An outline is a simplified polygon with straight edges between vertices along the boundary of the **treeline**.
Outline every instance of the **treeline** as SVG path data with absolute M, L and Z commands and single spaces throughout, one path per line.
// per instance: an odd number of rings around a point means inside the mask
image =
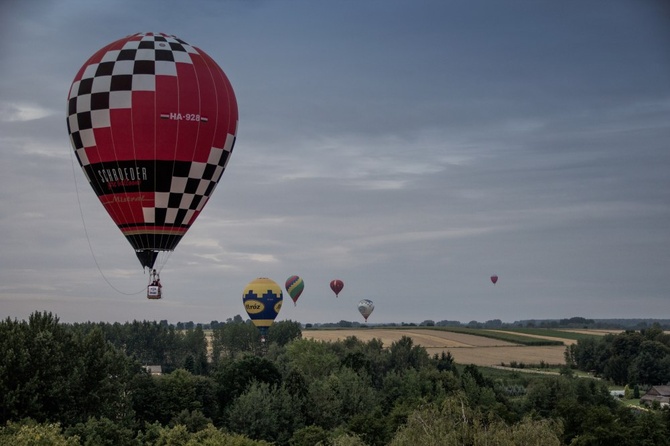
M 629 330 L 616 335 L 608 335 L 601 338 L 592 337 L 580 340 L 566 349 L 566 363 L 581 370 L 590 371 L 601 377 L 619 385 L 628 384 L 631 388 L 637 385 L 664 385 L 670 383 L 670 334 L 665 333 L 659 325 L 655 325 L 649 328 L 638 331 Z
M 35 313 L 26 321 L 6 320 L 0 323 L 0 426 L 0 444 L 101 445 L 224 445 L 357 446 L 438 444 L 443 445 L 523 444 L 566 445 L 616 444 L 621 445 L 670 445 L 670 411 L 633 412 L 611 397 L 605 382 L 564 376 L 531 376 L 455 364 L 450 354 L 430 355 L 406 336 L 388 346 L 376 339 L 364 343 L 354 337 L 331 343 L 303 339 L 299 324 L 288 320 L 272 325 L 265 344 L 254 326 L 238 317 L 213 329 L 211 347 L 201 327 L 186 331 L 155 322 L 62 324 L 50 313 Z M 152 377 L 143 365 L 161 365 L 168 373 Z
M 379 327 L 458 327 L 484 329 L 536 328 L 557 329 L 563 328 L 568 329 L 634 329 L 638 330 L 658 326 L 666 330 L 670 329 L 670 320 L 660 319 L 592 319 L 581 317 L 572 317 L 562 319 L 524 320 L 508 323 L 498 319 L 494 319 L 481 322 L 474 320 L 467 323 L 451 320 L 425 320 L 419 323 L 409 322 L 373 324 L 365 324 L 344 320 L 334 323 L 324 323 L 306 324 L 305 328 L 354 328 L 374 326 Z

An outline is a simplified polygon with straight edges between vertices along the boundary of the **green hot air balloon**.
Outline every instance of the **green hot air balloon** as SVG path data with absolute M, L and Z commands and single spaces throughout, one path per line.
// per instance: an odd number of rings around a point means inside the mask
M 292 275 L 286 280 L 285 285 L 286 290 L 289 294 L 295 305 L 297 305 L 297 301 L 304 289 L 304 283 L 303 279 L 296 275 Z

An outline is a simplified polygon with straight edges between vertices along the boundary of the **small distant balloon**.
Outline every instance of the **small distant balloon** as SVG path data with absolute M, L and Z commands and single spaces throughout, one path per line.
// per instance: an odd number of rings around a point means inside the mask
M 366 323 L 369 316 L 370 316 L 374 309 L 374 304 L 371 300 L 367 299 L 364 299 L 360 301 L 358 305 L 358 309 L 361 314 L 365 319 Z
M 257 278 L 249 283 L 245 288 L 242 296 L 245 309 L 251 320 L 261 333 L 262 340 L 264 341 L 267 334 L 268 329 L 272 324 L 281 309 L 283 298 L 282 289 L 277 283 L 270 279 L 266 278 Z
M 303 279 L 296 275 L 293 275 L 288 278 L 285 283 L 286 290 L 290 296 L 294 303 L 294 306 L 297 305 L 297 301 L 303 291 L 304 287 L 304 283 Z
M 342 290 L 344 286 L 343 280 L 335 279 L 330 282 L 330 288 L 336 295 L 337 298 L 339 294 Z
M 490 278 L 491 282 L 495 285 L 496 284 L 498 280 L 498 276 L 496 275 L 492 275 Z

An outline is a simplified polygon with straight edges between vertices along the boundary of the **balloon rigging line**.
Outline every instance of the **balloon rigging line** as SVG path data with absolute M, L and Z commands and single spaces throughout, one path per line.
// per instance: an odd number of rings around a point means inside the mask
M 114 290 L 118 293 L 124 295 L 128 296 L 137 295 L 143 293 L 147 289 L 143 288 L 137 292 L 130 293 L 122 291 L 115 287 L 107 278 L 103 272 L 98 262 L 93 249 L 89 236 L 84 216 L 81 202 L 78 189 L 78 184 L 76 178 L 76 171 L 74 161 L 74 157 L 72 151 L 70 153 L 71 157 L 72 169 L 75 188 L 80 214 L 84 231 L 88 244 L 89 248 L 95 264 L 99 272 L 106 283 Z

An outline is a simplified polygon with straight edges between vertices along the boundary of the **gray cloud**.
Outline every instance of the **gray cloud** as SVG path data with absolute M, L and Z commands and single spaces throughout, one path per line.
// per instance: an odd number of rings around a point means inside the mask
M 371 1 L 353 3 L 212 1 L 113 2 L 103 5 L 73 0 L 61 2 L 18 2 L 1 6 L 0 83 L 0 223 L 4 239 L 0 256 L 0 316 L 24 318 L 37 309 L 54 311 L 65 321 L 154 319 L 210 321 L 245 313 L 240 298 L 245 284 L 262 275 L 281 283 L 291 274 L 301 274 L 307 285 L 297 307 L 287 304 L 278 317 L 306 322 L 358 320 L 357 300 L 370 297 L 377 307 L 369 322 L 546 318 L 571 317 L 670 317 L 667 309 L 669 249 L 670 86 L 669 17 L 660 2 L 511 2 Z M 65 124 L 65 97 L 76 71 L 90 55 L 109 42 L 139 31 L 171 32 L 208 52 L 226 71 L 235 89 L 240 110 L 239 136 L 229 167 L 201 216 L 161 271 L 166 297 L 159 302 L 147 301 L 142 294 L 147 281 L 130 247 L 91 192 L 79 167 L 74 166 Z M 327 285 L 335 277 L 345 280 L 345 291 L 336 299 Z M 501 277 L 495 288 L 487 279 L 494 272 Z

